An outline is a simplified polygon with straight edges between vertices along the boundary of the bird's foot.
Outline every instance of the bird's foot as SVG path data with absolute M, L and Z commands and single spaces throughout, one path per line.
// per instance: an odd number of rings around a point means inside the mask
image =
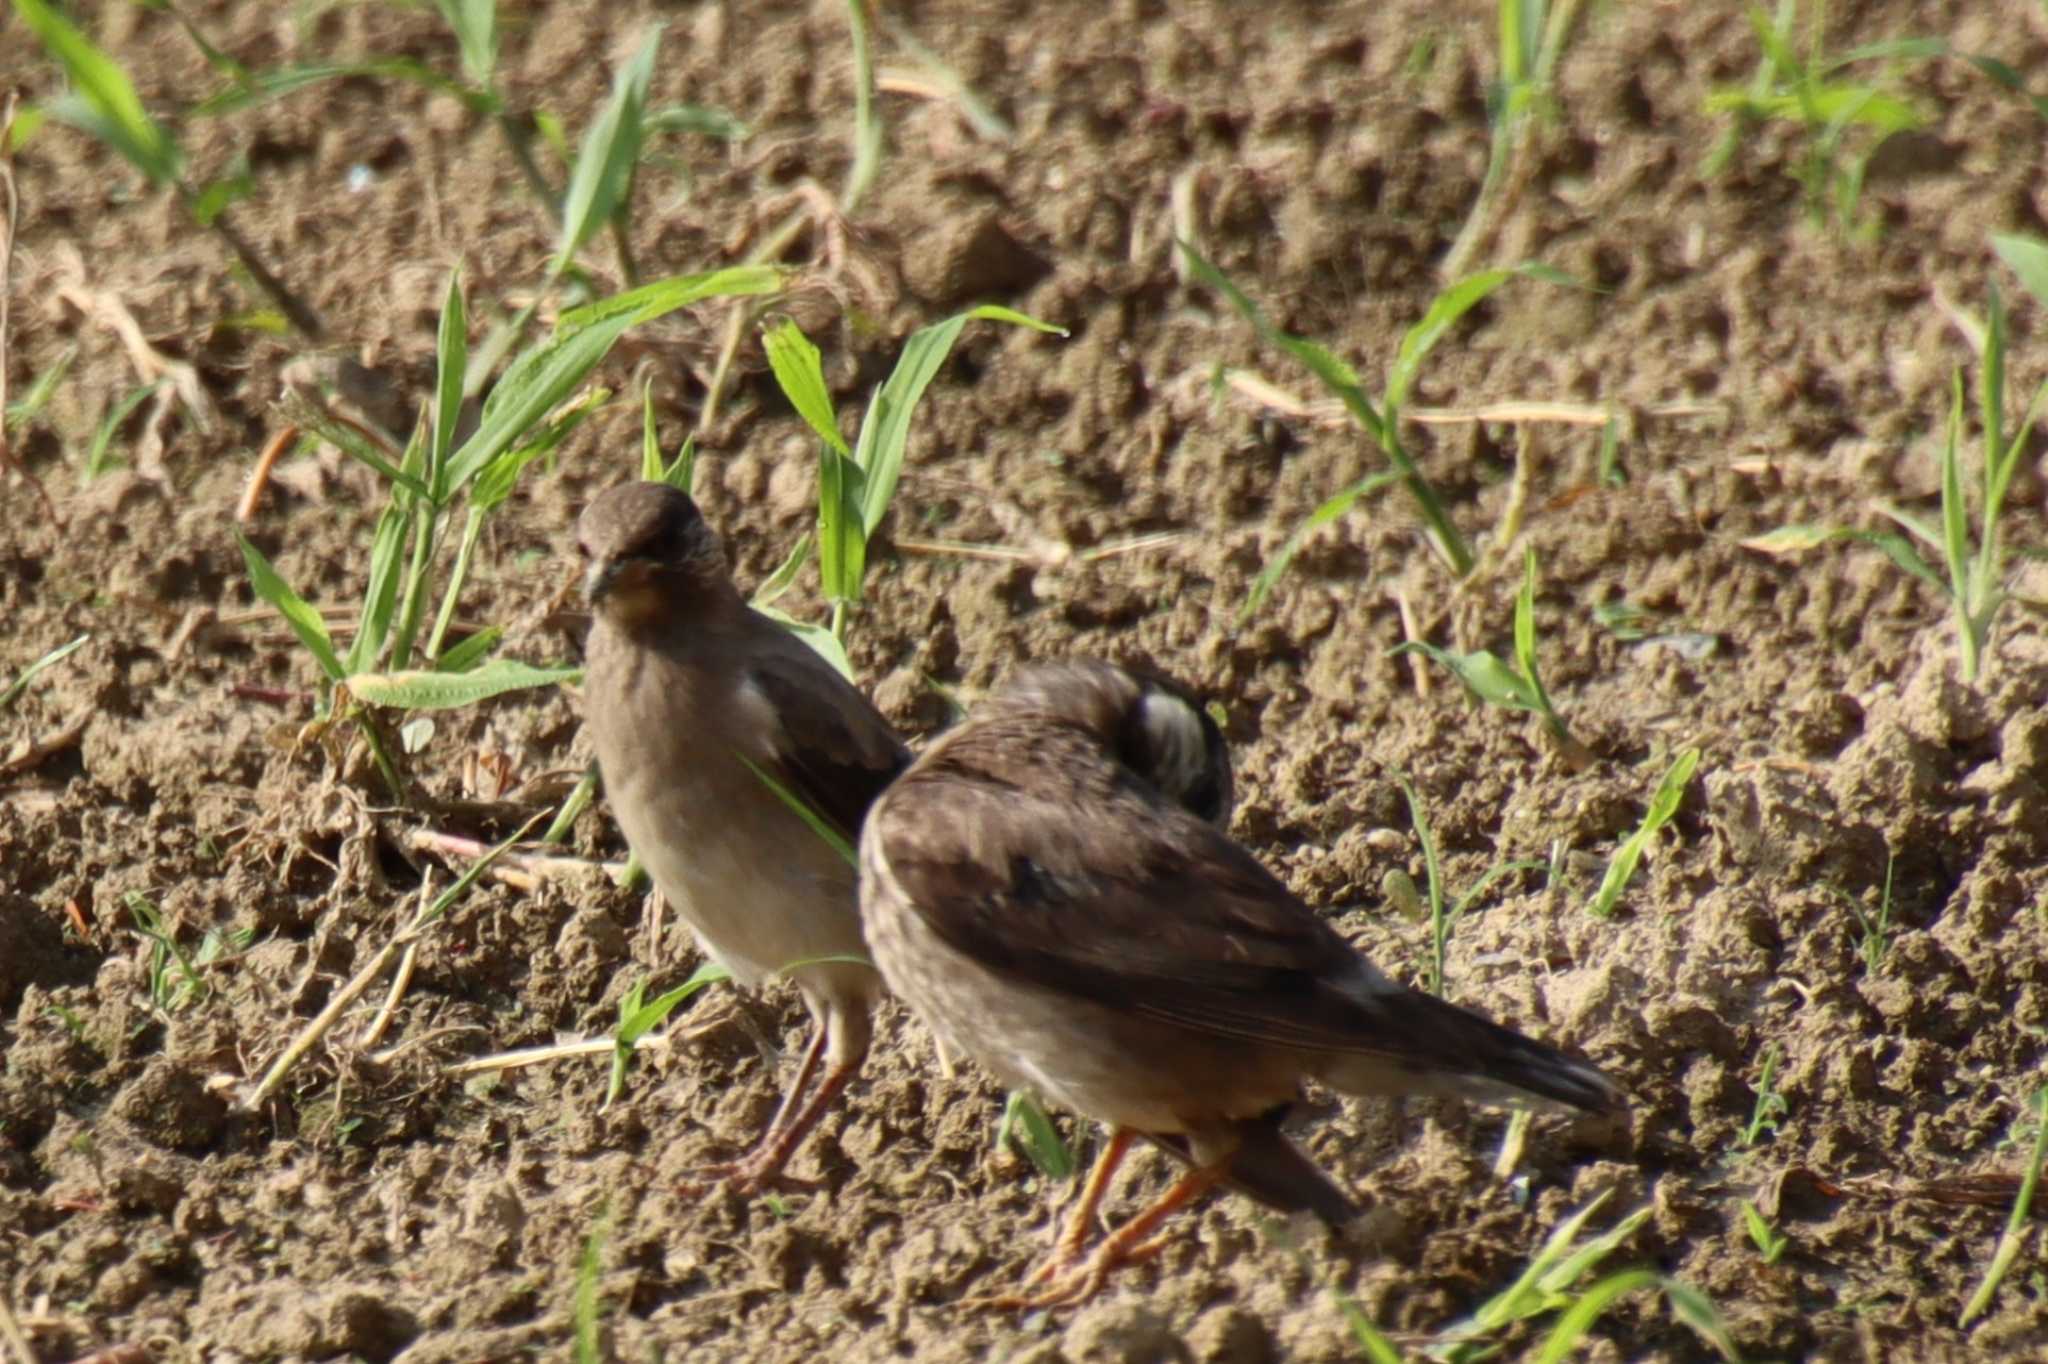
M 1161 1252 L 1172 1238 L 1164 1235 L 1128 1244 L 1113 1236 L 1088 1257 L 1062 1250 L 1054 1254 L 1026 1279 L 1019 1293 L 965 1299 L 962 1305 L 981 1310 L 1024 1312 L 1081 1305 L 1095 1297 L 1105 1285 L 1112 1271 L 1121 1266 L 1141 1262 Z
M 700 1198 L 722 1188 L 745 1198 L 767 1192 L 813 1194 L 824 1191 L 827 1186 L 823 1179 L 805 1179 L 790 1175 L 780 1168 L 780 1162 L 767 1162 L 751 1156 L 737 1160 L 712 1164 L 693 1171 L 677 1184 L 675 1192 L 682 1197 Z

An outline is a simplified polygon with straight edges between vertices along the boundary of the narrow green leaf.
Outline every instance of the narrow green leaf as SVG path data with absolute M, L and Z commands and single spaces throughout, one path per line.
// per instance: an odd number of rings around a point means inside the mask
M 1369 475 L 1327 499 L 1296 527 L 1257 575 L 1235 620 L 1241 625 L 1261 607 L 1314 531 L 1342 517 L 1359 500 L 1398 478 L 1396 471 L 1388 470 Z
M 1667 771 L 1652 797 L 1640 825 L 1621 846 L 1607 868 L 1601 884 L 1589 905 L 1589 910 L 1597 917 L 1609 917 L 1652 839 L 1676 812 L 1701 756 L 1701 749 L 1689 748 L 1681 753 Z
M 876 393 L 864 417 L 856 448 L 856 458 L 866 478 L 859 519 L 863 538 L 873 534 L 887 510 L 898 481 L 907 450 L 909 424 L 924 393 L 944 363 L 969 318 L 965 313 L 916 331 L 905 342 L 893 372 Z
M 1061 1180 L 1070 1179 L 1078 1168 L 1075 1156 L 1062 1139 L 1050 1117 L 1035 1097 L 1025 1090 L 1011 1090 L 1007 1096 L 1003 1115 L 996 1134 L 995 1145 L 1000 1147 L 1012 1139 L 1037 1169 L 1048 1178 Z
M 450 272 L 437 332 L 437 377 L 433 437 L 427 454 L 426 481 L 431 490 L 430 499 L 436 507 L 445 506 L 454 489 L 442 480 L 454 448 L 454 437 L 466 388 L 468 361 L 468 338 L 466 305 L 458 268 Z
M 105 141 L 158 186 L 175 185 L 182 171 L 181 153 L 171 135 L 147 114 L 131 81 L 118 64 L 44 0 L 15 0 L 15 9 L 50 54 L 64 69 L 75 93 L 46 105 L 48 113 Z
M 643 382 L 642 396 L 643 400 L 642 450 L 641 455 L 640 476 L 643 481 L 660 481 L 664 465 L 664 461 L 660 450 L 652 387 L 651 377 Z
M 340 682 L 346 677 L 325 625 L 319 614 L 290 588 L 258 549 L 237 531 L 236 536 L 252 586 L 259 597 L 272 605 L 283 617 L 291 630 L 314 656 L 325 676 L 331 681 Z
M 852 844 L 801 796 L 776 779 L 771 773 L 735 751 L 735 756 L 793 812 L 797 815 L 815 835 L 831 847 L 852 866 L 858 867 L 858 856 Z
M 81 483 L 89 483 L 105 472 L 109 463 L 109 451 L 121 427 L 140 404 L 157 393 L 167 380 L 157 379 L 132 388 L 112 405 L 97 426 L 82 467 Z
M 861 522 L 864 474 L 857 462 L 828 445 L 820 446 L 817 536 L 822 590 L 833 603 L 859 601 L 865 568 L 866 539 Z
M 797 619 L 775 607 L 756 601 L 752 608 L 783 625 L 817 653 L 849 681 L 855 681 L 852 666 L 841 641 L 830 629 Z
M 756 610 L 769 606 L 792 586 L 803 565 L 808 561 L 813 542 L 811 536 L 807 534 L 799 538 L 781 563 L 756 589 L 750 603 Z
M 235 82 L 190 109 L 192 117 L 217 117 L 238 113 L 324 82 L 343 79 L 402 80 L 459 100 L 473 113 L 489 115 L 498 111 L 499 101 L 486 90 L 469 87 L 412 58 L 392 57 L 357 62 L 312 64 L 253 73 L 246 81 Z
M 484 656 L 503 637 L 504 629 L 498 626 L 487 626 L 441 652 L 435 661 L 435 671 L 450 674 L 465 673 L 474 669 Z
M 999 305 L 978 305 L 964 314 L 970 320 L 998 321 L 1020 326 L 1046 334 L 1066 337 L 1070 335 L 1069 329 L 1034 318 L 1015 310 Z
M 495 0 L 436 0 L 437 7 L 457 39 L 464 70 L 478 86 L 488 88 L 493 86 L 498 49 Z
M 1562 1364 L 1580 1344 L 1595 1320 L 1618 1298 L 1628 1293 L 1658 1287 L 1660 1277 L 1650 1270 L 1630 1270 L 1613 1275 L 1601 1281 L 1578 1298 L 1558 1319 L 1535 1358 L 1537 1364 Z
M 747 265 L 656 280 L 563 313 L 557 323 L 557 335 L 629 314 L 635 323 L 651 320 L 682 307 L 711 298 L 771 294 L 781 290 L 790 272 L 776 266 Z
M 14 681 L 0 691 L 0 710 L 5 710 L 22 696 L 35 677 L 79 649 L 91 639 L 90 633 L 78 637 L 44 655 L 27 666 Z
M 1422 362 L 1448 329 L 1474 307 L 1515 275 L 1512 269 L 1496 269 L 1468 276 L 1455 282 L 1437 294 L 1422 319 L 1408 329 L 1404 335 L 1389 374 L 1384 401 L 1387 408 L 1398 409 L 1406 405 L 1407 396 Z
M 412 670 L 383 674 L 363 674 L 347 678 L 348 690 L 359 699 L 373 705 L 409 710 L 447 709 L 467 706 L 508 692 L 556 685 L 581 679 L 582 669 L 570 667 L 543 668 L 501 657 L 464 673 Z
M 1995 252 L 2042 308 L 2048 309 L 2048 243 L 2034 237 L 1992 233 L 1991 240 Z
M 1724 1360 L 1739 1364 L 1741 1356 L 1725 1319 L 1705 1293 L 1685 1281 L 1667 1277 L 1662 1280 L 1663 1292 L 1675 1316 L 1714 1347 Z
M 745 122 L 725 110 L 696 104 L 666 105 L 643 114 L 643 129 L 647 135 L 678 133 L 703 135 L 728 141 L 739 141 L 749 136 L 751 131 Z
M 2004 447 L 2007 331 L 2006 312 L 2001 294 L 1994 280 L 1989 284 L 1984 342 L 1982 348 L 1978 381 L 1980 412 L 1987 454 L 1986 473 L 1988 478 L 1997 455 Z
M 761 341 L 772 371 L 787 400 L 811 428 L 823 441 L 844 456 L 852 453 L 840 431 L 822 368 L 820 352 L 791 320 L 784 319 L 762 330 Z
M 1483 701 L 1513 709 L 1541 712 L 1544 708 L 1534 690 L 1527 681 L 1491 652 L 1485 650 L 1463 653 L 1443 649 L 1421 641 L 1408 641 L 1389 651 L 1390 655 L 1413 652 L 1422 654 L 1449 670 L 1471 693 Z
M 382 511 L 372 538 L 369 575 L 360 610 L 357 631 L 342 665 L 349 676 L 364 672 L 374 663 L 387 640 L 398 593 L 406 532 L 412 518 L 393 501 Z
M 562 230 L 550 272 L 559 275 L 592 236 L 628 204 L 644 136 L 642 116 L 664 25 L 656 22 L 649 27 L 633 57 L 617 73 L 610 99 L 586 132 L 563 203 Z
M 1959 368 L 1953 375 L 1951 412 L 1941 457 L 1941 500 L 1943 549 L 1949 571 L 1952 597 L 1967 610 L 1971 599 L 1969 578 L 1970 546 L 1965 497 L 1962 484 L 1959 444 L 1964 402 L 1962 376 Z

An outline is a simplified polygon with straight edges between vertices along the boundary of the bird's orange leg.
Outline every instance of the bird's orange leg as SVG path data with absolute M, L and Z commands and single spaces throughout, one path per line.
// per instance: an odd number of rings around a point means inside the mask
M 743 1196 L 752 1194 L 771 1183 L 787 1181 L 780 1171 L 833 1100 L 858 1069 L 859 1061 L 831 1066 L 817 1090 L 807 1102 L 802 1098 L 827 1047 L 827 1028 L 815 1026 L 798 1071 L 769 1127 L 746 1157 L 701 1168 L 682 1184 L 678 1191 L 687 1195 L 703 1194 L 712 1184 L 724 1182 Z
M 1097 1295 L 1116 1266 L 1144 1260 L 1164 1248 L 1171 1236 L 1152 1236 L 1159 1225 L 1175 1212 L 1204 1195 L 1225 1177 L 1226 1163 L 1187 1170 L 1160 1198 L 1109 1236 L 1083 1264 L 1040 1293 L 974 1300 L 972 1305 L 1005 1310 L 1030 1310 L 1077 1305 Z
M 1096 1222 L 1097 1211 L 1110 1183 L 1136 1136 L 1133 1130 L 1119 1126 L 1111 1129 L 1107 1143 L 1097 1158 L 1074 1209 L 1069 1215 L 1049 1257 L 1026 1282 L 1027 1287 L 1058 1278 L 1079 1266 L 1083 1260 L 1083 1250 Z

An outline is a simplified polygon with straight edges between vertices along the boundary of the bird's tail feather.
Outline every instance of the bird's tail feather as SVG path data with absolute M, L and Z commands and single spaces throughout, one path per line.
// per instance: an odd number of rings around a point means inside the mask
M 1388 1050 L 1350 1052 L 1332 1059 L 1321 1076 L 1337 1090 L 1356 1095 L 1436 1092 L 1493 1104 L 1562 1108 L 1598 1114 L 1618 1112 L 1624 1105 L 1624 1093 L 1595 1066 L 1491 1021 L 1474 1012 L 1423 993 L 1410 991 L 1398 1006 L 1405 1045 L 1398 1054 Z

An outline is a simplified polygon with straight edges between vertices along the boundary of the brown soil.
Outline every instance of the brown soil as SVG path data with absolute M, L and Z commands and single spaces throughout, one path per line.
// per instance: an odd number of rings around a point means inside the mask
M 975 327 L 932 391 L 852 650 L 861 676 L 907 729 L 928 731 L 945 709 L 922 679 L 972 691 L 1024 659 L 1079 651 L 1153 662 L 1219 699 L 1240 764 L 1237 834 L 1389 969 L 1419 971 L 1424 928 L 1383 908 L 1383 877 L 1422 866 L 1394 776 L 1413 777 L 1460 889 L 1503 858 L 1558 859 L 1498 884 L 1453 939 L 1447 992 L 1592 1055 L 1634 1095 L 1623 1132 L 1537 1121 L 1517 1180 L 1493 1176 L 1503 1116 L 1447 1103 L 1321 1106 L 1304 1139 L 1374 1210 L 1356 1235 L 1277 1229 L 1236 1199 L 1211 1202 L 1166 1252 L 1080 1313 L 1010 1320 L 948 1306 L 1020 1274 L 1069 1191 L 990 1143 L 1000 1097 L 971 1073 L 942 1079 L 917 1028 L 892 1009 L 870 1070 L 797 1166 L 827 1190 L 775 1206 L 673 1193 L 681 1171 L 736 1149 L 776 1099 L 778 1076 L 712 993 L 683 1017 L 702 1037 L 644 1057 L 609 1110 L 601 1058 L 460 1078 L 463 1058 L 608 1029 L 631 983 L 675 984 L 695 965 L 683 932 L 598 876 L 479 889 L 428 937 L 386 1038 L 361 1044 L 381 982 L 256 1114 L 234 1101 L 401 922 L 433 858 L 404 844 L 421 827 L 500 837 L 587 762 L 571 695 L 523 696 L 441 716 L 418 770 L 445 813 L 389 809 L 360 756 L 295 742 L 312 665 L 253 600 L 229 529 L 296 340 L 221 324 L 263 304 L 214 238 L 95 143 L 51 124 L 20 155 L 9 400 L 74 347 L 78 359 L 16 452 L 56 504 L 0 473 L 0 678 L 80 633 L 93 640 L 0 714 L 0 751 L 85 717 L 82 739 L 0 777 L 0 1285 L 44 1361 L 128 1343 L 162 1359 L 564 1359 L 579 1257 L 601 1227 L 604 1347 L 616 1357 L 1259 1361 L 1350 1356 L 1340 1291 L 1404 1342 L 1446 1327 L 1511 1280 L 1554 1225 L 1604 1192 L 1595 1224 L 1653 1209 L 1610 1264 L 1650 1264 L 1708 1293 L 1752 1359 L 2022 1358 L 2048 1350 L 2048 1284 L 2025 1254 L 1981 1323 L 1957 1327 L 2011 1202 L 2014 1133 L 2048 1048 L 2048 643 L 2037 615 L 2007 610 L 1982 683 L 1964 684 L 1944 603 L 1872 549 L 1840 545 L 1774 560 L 1739 542 L 1789 522 L 1877 525 L 1876 500 L 1927 508 L 1951 368 L 1970 357 L 1945 309 L 1982 310 L 1993 231 L 2044 231 L 2043 121 L 1960 61 L 1917 63 L 1897 79 L 1931 119 L 1872 163 L 1859 237 L 1810 222 L 1792 177 L 1805 143 L 1787 124 L 1760 128 L 1723 178 L 1704 179 L 1709 90 L 1748 79 L 1757 43 L 1737 5 L 1591 5 L 1477 259 L 1548 261 L 1598 289 L 1513 283 L 1458 327 L 1426 367 L 1416 402 L 1465 409 L 1512 399 L 1624 406 L 1626 487 L 1595 488 L 1597 430 L 1531 423 L 1525 537 L 1542 565 L 1537 617 L 1549 689 L 1600 761 L 1575 772 L 1527 725 L 1394 658 L 1405 601 L 1428 639 L 1506 649 L 1517 547 L 1455 591 L 1392 492 L 1319 534 L 1262 613 L 1234 623 L 1251 576 L 1301 516 L 1379 459 L 1355 430 L 1211 387 L 1220 365 L 1320 397 L 1171 259 L 1177 185 L 1209 254 L 1288 326 L 1381 375 L 1479 189 L 1493 6 L 1385 5 L 1091 6 L 1021 24 L 1011 6 L 895 5 L 880 57 L 915 72 L 913 37 L 1011 125 L 1007 141 L 976 135 L 953 102 L 887 93 L 888 162 L 867 204 L 796 251 L 836 266 L 806 320 L 851 408 L 912 326 L 989 299 L 1067 326 L 1069 340 Z M 440 287 L 458 261 L 484 323 L 533 287 L 553 239 L 491 124 L 395 80 L 351 79 L 181 131 L 201 181 L 246 158 L 257 184 L 238 221 L 328 320 L 333 345 L 426 392 Z M 509 93 L 580 131 L 651 9 L 670 19 L 655 98 L 721 105 L 753 125 L 735 148 L 669 138 L 641 182 L 632 246 L 647 275 L 732 262 L 809 186 L 844 182 L 853 81 L 841 6 L 522 6 L 506 25 Z M 495 519 L 465 614 L 506 624 L 519 657 L 573 658 L 578 628 L 552 612 L 575 513 L 638 461 L 638 404 L 615 401 Z M 700 495 L 754 581 L 808 524 L 813 454 L 750 347 L 740 382 L 701 439 Z M 249 532 L 312 601 L 355 600 L 378 490 L 351 465 L 293 457 Z M 187 15 L 253 68 L 376 52 L 457 67 L 433 9 L 214 4 Z M 215 419 L 127 423 L 120 470 L 80 486 L 95 423 L 138 379 L 116 333 L 59 295 L 67 283 L 118 298 L 156 347 L 195 366 Z M 1515 426 L 1409 425 L 1408 435 L 1463 528 L 1484 540 L 1513 495 Z M 633 337 L 604 371 L 615 389 L 651 374 L 668 445 L 697 423 L 724 313 L 713 308 Z M 108 5 L 91 22 L 157 110 L 186 108 L 217 82 L 168 14 Z M 1583 906 L 1674 752 L 1699 745 L 1701 773 L 1610 921 Z M 149 896 L 186 949 L 235 933 L 198 997 L 157 1005 L 127 895 Z M 1681 1360 L 1710 1353 L 1660 1302 L 1638 1294 L 1603 1318 L 1588 1358 Z M 1952 7 L 1904 0 L 1828 7 L 1830 48 L 1941 29 Z M 1941 33 L 2026 73 L 2048 68 L 2048 24 L 2035 6 Z M 1703 657 L 1616 636 L 1593 613 L 1623 599 L 1717 642 Z M 25 99 L 50 98 L 57 82 L 10 11 L 0 41 Z M 1893 855 L 1894 940 L 1871 970 L 1847 899 L 1874 910 Z M 1781 1048 L 1778 1131 L 1741 1145 L 1764 1055 Z M 2048 367 L 2041 310 L 2015 303 L 2015 392 Z M 2039 452 L 2019 476 L 2008 539 L 2044 543 Z M 1741 1200 L 1769 1211 L 1791 1247 L 1767 1266 L 1744 1234 Z M 1036 558 L 940 556 L 894 545 L 917 537 L 1013 546 Z M 602 806 L 577 824 L 576 855 L 620 855 Z M 1146 1155 L 1115 1200 L 1125 1210 L 1167 1174 Z M 1158 531 L 1172 539 L 1099 559 L 1067 554 Z M 2022 562 L 2019 591 L 2048 598 L 2048 572 Z

